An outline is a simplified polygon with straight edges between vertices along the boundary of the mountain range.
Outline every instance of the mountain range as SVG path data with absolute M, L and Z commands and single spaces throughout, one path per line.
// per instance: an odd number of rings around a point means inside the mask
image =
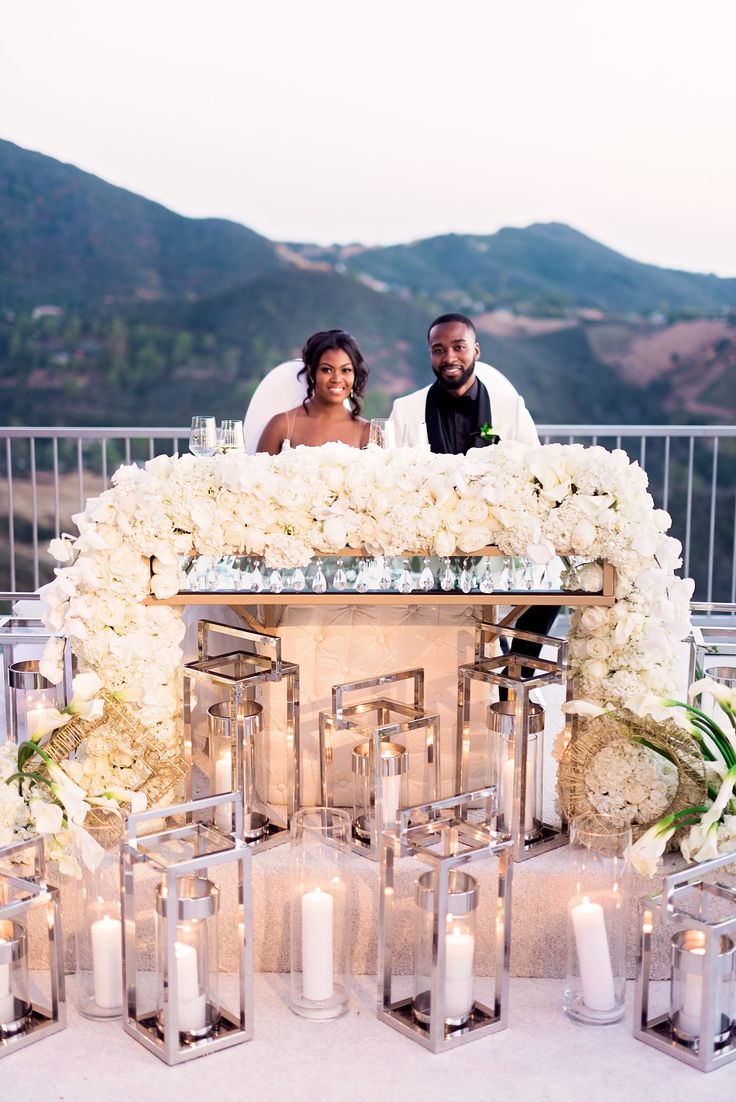
M 488 236 L 451 234 L 391 247 L 331 246 L 274 242 L 241 225 L 221 219 L 191 219 L 51 158 L 0 140 L 0 395 L 6 424 L 182 424 L 205 406 L 220 417 L 240 414 L 259 379 L 274 364 L 297 353 L 307 335 L 318 328 L 345 327 L 358 337 L 372 366 L 367 414 L 386 413 L 393 397 L 427 381 L 426 324 L 439 312 L 457 309 L 474 314 L 485 360 L 494 363 L 520 387 L 538 421 L 661 421 L 734 419 L 734 387 L 727 382 L 736 364 L 736 279 L 668 270 L 633 261 L 568 226 L 555 223 L 503 229 Z

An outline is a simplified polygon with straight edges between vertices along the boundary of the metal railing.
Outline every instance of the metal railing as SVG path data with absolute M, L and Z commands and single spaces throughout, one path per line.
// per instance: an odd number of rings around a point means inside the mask
M 71 516 L 84 508 L 86 500 L 108 487 L 111 473 L 122 463 L 142 462 L 164 451 L 172 454 L 187 447 L 187 428 L 43 428 L 0 428 L 0 590 L 33 589 L 52 576 L 53 565 L 46 551 L 46 542 L 63 531 L 74 531 Z M 610 448 L 622 448 L 648 472 L 651 492 L 657 506 L 671 513 L 673 521 L 671 532 L 683 542 L 683 574 L 695 577 L 698 600 L 736 602 L 736 426 L 538 425 L 542 442 L 597 444 Z

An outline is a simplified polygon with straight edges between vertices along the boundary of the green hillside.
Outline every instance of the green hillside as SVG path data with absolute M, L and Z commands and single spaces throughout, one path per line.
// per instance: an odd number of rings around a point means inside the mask
M 505 228 L 490 236 L 448 234 L 404 245 L 359 250 L 311 252 L 319 260 L 331 255 L 351 273 L 368 275 L 392 288 L 439 297 L 448 302 L 473 302 L 489 307 L 509 304 L 523 312 L 558 312 L 575 306 L 599 309 L 609 313 L 638 314 L 675 311 L 709 312 L 736 306 L 736 280 L 664 269 L 633 261 L 568 226 L 552 223 L 536 224 L 523 229 Z
M 275 245 L 242 225 L 218 219 L 189 219 L 71 166 L 0 140 L 0 308 L 16 310 L 47 303 L 86 308 L 99 302 L 213 294 L 280 267 Z

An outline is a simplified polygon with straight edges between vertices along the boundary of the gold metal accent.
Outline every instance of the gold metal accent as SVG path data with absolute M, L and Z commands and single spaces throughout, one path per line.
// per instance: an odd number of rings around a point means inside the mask
M 105 693 L 103 716 L 92 721 L 82 716 L 75 716 L 63 727 L 53 733 L 42 749 L 58 764 L 74 753 L 85 740 L 93 735 L 104 738 L 107 747 L 121 751 L 133 757 L 136 766 L 145 772 L 145 777 L 135 790 L 145 794 L 149 808 L 155 807 L 170 790 L 186 776 L 186 767 L 184 759 L 167 752 L 149 730 L 137 720 L 131 708 L 109 693 Z
M 649 823 L 631 824 L 636 838 L 656 821 L 664 816 L 688 807 L 702 805 L 707 793 L 703 757 L 693 737 L 673 720 L 657 721 L 649 717 L 640 717 L 626 708 L 613 713 L 585 719 L 579 718 L 573 735 L 560 763 L 558 774 L 558 790 L 561 807 L 568 820 L 583 813 L 599 819 L 602 832 L 609 819 L 600 815 L 590 802 L 586 785 L 588 773 L 597 754 L 608 745 L 631 743 L 647 746 L 661 754 L 676 766 L 678 778 L 678 786 L 670 804 Z

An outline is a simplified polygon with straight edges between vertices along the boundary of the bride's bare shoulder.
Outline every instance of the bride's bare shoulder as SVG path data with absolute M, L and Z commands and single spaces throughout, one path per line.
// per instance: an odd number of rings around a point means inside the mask
M 275 455 L 280 451 L 283 441 L 287 438 L 289 421 L 296 414 L 294 409 L 285 412 L 277 413 L 269 420 L 260 436 L 256 451 L 261 452 L 268 452 Z

